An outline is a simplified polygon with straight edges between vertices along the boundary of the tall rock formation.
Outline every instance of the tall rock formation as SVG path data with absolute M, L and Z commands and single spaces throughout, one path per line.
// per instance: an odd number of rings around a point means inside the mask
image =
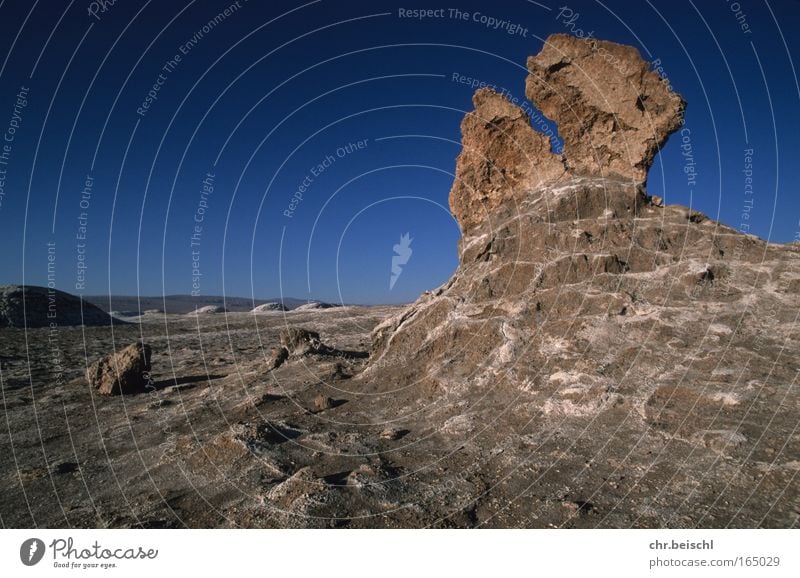
M 774 311 L 769 323 L 788 325 L 797 312 L 800 263 L 799 247 L 768 244 L 680 206 L 665 206 L 645 193 L 646 174 L 660 146 L 681 124 L 685 103 L 647 64 L 634 48 L 556 34 L 548 38 L 541 52 L 528 60 L 527 96 L 544 114 L 556 122 L 564 142 L 563 155 L 552 154 L 549 139 L 533 129 L 524 111 L 490 89 L 476 92 L 473 110 L 462 122 L 463 150 L 459 156 L 449 203 L 464 233 L 459 245 L 460 266 L 448 282 L 375 328 L 370 366 L 363 377 L 410 398 L 509 388 L 539 398 L 538 407 L 555 414 L 581 415 L 614 407 L 620 400 L 638 398 L 638 411 L 645 413 L 647 401 L 684 369 L 692 380 L 708 380 L 722 352 L 720 337 L 731 336 L 724 355 L 750 354 L 753 335 L 759 334 L 764 351 L 781 349 L 786 332 L 766 329 L 764 317 L 753 319 L 754 307 Z M 632 379 L 640 370 L 654 373 L 655 380 Z

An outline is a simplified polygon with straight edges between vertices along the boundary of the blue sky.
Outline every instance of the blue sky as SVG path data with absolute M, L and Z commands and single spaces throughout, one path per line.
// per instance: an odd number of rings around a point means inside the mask
M 93 17 L 84 3 L 54 2 L 5 2 L 0 9 L 4 62 L 0 79 L 0 131 L 14 128 L 6 165 L 0 165 L 0 283 L 47 283 L 47 243 L 56 243 L 56 285 L 73 293 L 159 294 L 190 293 L 263 297 L 284 296 L 361 303 L 407 302 L 447 280 L 457 265 L 458 227 L 446 205 L 459 146 L 461 117 L 471 108 L 472 86 L 453 79 L 459 74 L 501 87 L 523 99 L 526 57 L 539 51 L 546 35 L 583 29 L 597 37 L 634 45 L 658 66 L 688 102 L 685 133 L 671 138 L 650 173 L 649 191 L 740 228 L 745 204 L 745 156 L 751 156 L 754 193 L 748 225 L 751 233 L 776 242 L 790 242 L 800 231 L 800 198 L 797 193 L 800 98 L 795 67 L 799 2 L 643 2 L 632 11 L 630 2 L 457 2 L 466 20 L 437 3 L 357 2 L 197 2 L 119 2 Z M 406 232 L 413 252 L 390 290 L 393 247 Z M 399 9 L 445 9 L 424 20 L 400 17 Z M 689 181 L 681 145 L 690 146 L 696 182 Z M 492 29 L 483 16 L 516 25 Z M 91 196 L 82 197 L 88 175 L 92 179 Z M 82 217 L 87 240 L 77 239 Z M 228 6 L 229 16 L 215 17 Z

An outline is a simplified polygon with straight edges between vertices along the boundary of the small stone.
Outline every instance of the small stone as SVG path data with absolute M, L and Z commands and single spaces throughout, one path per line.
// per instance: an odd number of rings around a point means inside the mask
M 333 407 L 334 400 L 332 398 L 319 394 L 314 400 L 314 404 L 315 408 L 319 411 L 330 409 Z
M 387 428 L 380 433 L 380 437 L 384 439 L 391 440 L 397 440 L 405 436 L 408 432 L 408 430 L 399 429 L 395 428 Z
M 706 220 L 706 216 L 699 212 L 690 210 L 687 213 L 686 217 L 688 221 L 692 223 L 697 224 L 701 223 Z

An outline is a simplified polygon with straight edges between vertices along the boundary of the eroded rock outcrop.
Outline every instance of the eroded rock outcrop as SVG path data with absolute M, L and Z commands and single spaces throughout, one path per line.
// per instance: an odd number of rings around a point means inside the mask
M 709 324 L 735 332 L 754 304 L 775 311 L 775 323 L 790 323 L 800 302 L 794 287 L 800 274 L 800 253 L 797 247 L 767 244 L 689 210 L 648 196 L 643 185 L 657 150 L 681 123 L 685 103 L 649 67 L 634 48 L 558 35 L 549 38 L 540 54 L 528 60 L 527 95 L 544 114 L 556 121 L 565 146 L 563 156 L 551 153 L 549 140 L 532 129 L 524 111 L 488 89 L 474 95 L 475 108 L 462 122 L 463 150 L 458 159 L 449 203 L 464 232 L 459 245 L 460 265 L 450 281 L 375 328 L 370 365 L 360 379 L 373 379 L 379 389 L 401 392 L 416 401 L 431 395 L 508 389 L 539 400 L 533 405 L 546 416 L 580 417 L 616 408 L 636 398 L 643 414 L 645 401 L 656 389 L 654 380 L 623 382 L 641 368 L 654 368 L 662 384 L 678 378 L 677 367 L 695 367 L 686 357 L 713 357 L 706 336 Z M 472 418 L 457 417 L 468 432 Z M 693 380 L 712 380 L 712 375 L 697 374 Z
M 655 155 L 669 135 L 681 125 L 685 103 L 656 72 L 651 71 L 636 49 L 609 42 L 584 40 L 561 34 L 549 37 L 542 51 L 528 60 L 529 75 L 526 82 L 526 96 L 549 118 L 555 122 L 564 141 L 563 154 L 552 153 L 550 138 L 532 128 L 527 112 L 489 88 L 479 90 L 473 98 L 474 110 L 465 117 L 461 125 L 463 149 L 457 160 L 456 177 L 450 196 L 450 207 L 465 233 L 494 216 L 495 211 L 503 205 L 522 203 L 534 190 L 579 177 L 597 177 L 628 181 L 632 187 L 643 185 Z

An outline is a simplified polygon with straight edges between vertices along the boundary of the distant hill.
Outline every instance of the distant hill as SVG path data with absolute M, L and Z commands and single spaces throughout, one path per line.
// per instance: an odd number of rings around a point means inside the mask
M 5 285 L 0 287 L 0 327 L 19 327 L 32 328 L 54 326 L 67 326 L 84 325 L 88 326 L 109 325 L 112 321 L 108 314 L 89 302 L 81 303 L 80 299 L 70 294 L 57 290 L 50 290 L 46 287 L 34 286 Z
M 285 298 L 253 299 L 246 297 L 205 296 L 195 297 L 188 295 L 144 296 L 140 297 L 125 295 L 91 295 L 84 296 L 84 300 L 89 302 L 106 312 L 116 311 L 129 313 L 142 312 L 149 310 L 163 310 L 171 314 L 185 314 L 193 311 L 197 308 L 216 305 L 223 306 L 230 312 L 249 312 L 255 307 L 266 303 L 275 302 L 281 303 L 288 309 L 293 309 L 299 306 L 307 304 L 308 300 L 293 298 Z

